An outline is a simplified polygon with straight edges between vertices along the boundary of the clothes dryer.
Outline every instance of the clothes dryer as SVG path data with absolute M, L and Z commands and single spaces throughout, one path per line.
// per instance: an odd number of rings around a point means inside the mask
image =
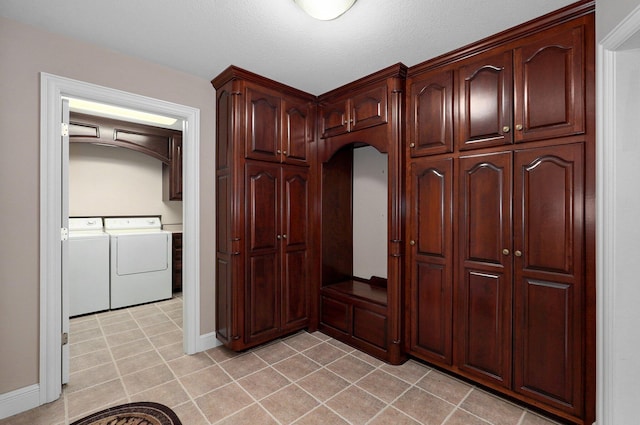
M 110 237 L 110 276 L 111 280 L 110 305 L 112 309 L 172 298 L 171 241 L 171 232 L 162 230 L 162 226 L 159 217 L 129 217 L 127 218 L 105 218 L 105 230 Z

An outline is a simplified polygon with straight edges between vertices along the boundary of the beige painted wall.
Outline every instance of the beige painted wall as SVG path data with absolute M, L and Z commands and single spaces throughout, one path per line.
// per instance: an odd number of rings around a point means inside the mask
M 182 201 L 163 201 L 163 165 L 161 161 L 150 156 L 133 150 L 85 143 L 71 143 L 69 151 L 69 216 L 111 216 L 160 215 L 164 225 L 173 224 L 182 224 Z
M 200 152 L 201 286 L 201 334 L 214 331 L 214 312 L 212 308 L 214 295 L 214 262 L 207 259 L 214 257 L 214 151 L 215 93 L 209 81 L 158 65 L 36 29 L 0 17 L 0 120 L 2 151 L 0 158 L 0 218 L 3 231 L 3 240 L 0 256 L 0 360 L 0 394 L 38 383 L 39 339 L 39 173 L 40 71 L 198 108 L 201 112 Z

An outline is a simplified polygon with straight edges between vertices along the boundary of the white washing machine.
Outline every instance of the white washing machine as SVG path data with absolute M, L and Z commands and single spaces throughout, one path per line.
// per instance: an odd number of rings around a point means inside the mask
M 70 317 L 106 310 L 110 307 L 109 281 L 110 277 L 109 265 L 110 261 L 109 246 L 109 237 L 103 230 L 102 218 L 69 218 L 68 263 L 67 285 L 68 291 L 69 313 Z
M 163 231 L 159 217 L 131 217 L 129 218 L 105 218 L 105 230 L 110 238 L 110 289 L 110 305 L 111 309 L 172 298 L 171 242 L 171 232 Z

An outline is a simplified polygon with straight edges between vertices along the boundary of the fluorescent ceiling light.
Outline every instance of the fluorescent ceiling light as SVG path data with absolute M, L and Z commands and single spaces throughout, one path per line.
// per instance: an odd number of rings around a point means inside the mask
M 356 0 L 294 0 L 294 2 L 308 14 L 313 17 L 320 20 L 331 20 L 336 18 L 343 14 L 352 7 Z
M 69 108 L 75 111 L 90 113 L 140 121 L 156 124 L 169 126 L 175 124 L 177 119 L 150 113 L 143 112 L 121 107 L 73 98 L 69 98 Z

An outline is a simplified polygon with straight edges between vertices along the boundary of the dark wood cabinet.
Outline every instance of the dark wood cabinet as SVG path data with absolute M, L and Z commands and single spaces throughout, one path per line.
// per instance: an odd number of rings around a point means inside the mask
M 70 143 L 90 143 L 127 148 L 150 156 L 159 160 L 163 163 L 163 200 L 182 200 L 182 132 L 175 130 L 134 123 L 103 117 L 84 114 L 76 112 L 70 112 L 69 139 Z
M 323 138 L 335 137 L 341 134 L 388 123 L 388 111 L 387 107 L 388 97 L 387 85 L 383 84 L 377 85 L 370 85 L 362 88 L 351 90 L 346 95 L 335 91 L 321 96 L 320 109 L 321 133 Z
M 247 318 L 246 327 L 246 339 L 248 343 L 258 343 L 267 341 L 287 330 L 307 326 L 309 307 L 309 289 L 307 284 L 309 276 L 309 228 L 310 224 L 309 205 L 310 186 L 307 169 L 252 162 L 246 164 L 246 198 L 245 203 L 247 246 L 246 301 L 244 310 Z
M 216 285 L 216 336 L 233 350 L 242 350 L 306 327 L 313 327 L 311 315 L 313 295 L 311 291 L 314 279 L 311 273 L 313 240 L 313 203 L 315 143 L 314 131 L 315 116 L 314 97 L 235 67 L 230 67 L 212 82 L 217 91 L 217 139 L 216 176 L 217 180 L 216 235 L 217 268 Z
M 308 99 L 303 99 L 284 95 L 276 90 L 272 90 L 255 84 L 246 83 L 246 129 L 247 133 L 245 150 L 246 158 L 299 165 L 308 165 L 310 144 L 314 139 L 315 110 L 312 102 Z
M 166 181 L 163 186 L 164 198 L 166 200 L 182 200 L 182 191 L 183 185 L 182 181 L 183 169 L 182 142 L 182 133 L 174 135 L 171 139 L 170 152 L 170 163 L 164 167 L 163 171 L 166 175 Z
M 401 363 L 406 359 L 401 346 L 403 255 L 401 248 L 403 228 L 404 169 L 402 165 L 403 141 L 402 120 L 405 66 L 398 63 L 319 97 L 320 105 L 319 117 L 324 131 L 318 147 L 319 190 L 321 209 L 320 224 L 322 233 L 320 251 L 320 330 L 339 340 L 393 364 Z M 386 175 L 387 197 L 385 212 L 387 219 L 385 234 L 387 242 L 385 254 L 386 276 L 354 275 L 354 195 L 354 159 L 356 150 L 369 145 L 385 156 L 388 171 Z M 346 109 L 346 119 L 341 122 L 339 117 Z
M 594 421 L 595 276 L 587 261 L 593 257 L 595 228 L 593 203 L 589 200 L 595 195 L 594 26 L 593 3 L 583 2 L 409 69 L 407 80 L 408 91 L 407 204 L 407 266 L 408 281 L 405 344 L 408 353 L 497 391 L 536 406 L 571 423 L 590 424 Z
M 458 194 L 459 238 L 458 246 L 459 266 L 456 303 L 458 322 L 456 333 L 456 364 L 462 370 L 505 387 L 511 387 L 512 295 L 512 227 L 511 220 L 512 198 L 512 164 L 510 151 L 492 154 L 460 158 L 458 185 L 460 189 Z
M 426 157 L 411 163 L 410 182 L 407 190 L 410 203 L 407 213 L 411 238 L 409 242 L 409 255 L 412 260 L 410 274 L 408 315 L 411 325 L 408 337 L 409 351 L 420 354 L 424 358 L 450 365 L 452 361 L 453 288 L 453 202 L 454 162 L 452 158 L 434 159 Z
M 584 133 L 584 92 L 585 76 L 584 57 L 585 31 L 582 22 L 568 22 L 510 44 L 508 49 L 495 48 L 462 61 L 458 70 L 458 146 L 460 150 L 475 149 Z
M 415 157 L 449 152 L 453 152 L 453 104 L 454 100 L 453 85 L 453 72 L 450 68 L 420 75 L 413 79 L 409 85 L 410 109 L 408 115 L 408 145 L 410 157 Z
M 459 68 L 458 73 L 459 101 L 458 120 L 458 148 L 461 150 L 495 146 L 512 143 L 512 120 L 513 76 L 512 51 L 497 52 L 490 51 L 471 58 Z
M 512 256 L 514 267 L 514 390 L 542 402 L 552 404 L 575 415 L 581 414 L 583 406 L 583 360 L 585 352 L 583 325 L 585 306 L 584 246 L 585 200 L 584 143 L 576 143 L 548 148 L 517 150 L 514 154 L 514 203 L 513 224 L 514 232 Z
M 182 292 L 182 232 L 173 232 L 172 235 L 172 292 Z
M 316 97 L 232 66 L 211 82 L 216 87 L 216 337 L 231 349 L 242 350 L 306 327 L 328 335 L 395 365 L 412 356 L 571 423 L 590 425 L 595 419 L 595 46 L 594 1 L 580 2 L 408 69 L 400 63 Z M 362 147 L 372 147 L 387 158 L 387 276 L 359 276 L 354 274 L 354 156 Z

